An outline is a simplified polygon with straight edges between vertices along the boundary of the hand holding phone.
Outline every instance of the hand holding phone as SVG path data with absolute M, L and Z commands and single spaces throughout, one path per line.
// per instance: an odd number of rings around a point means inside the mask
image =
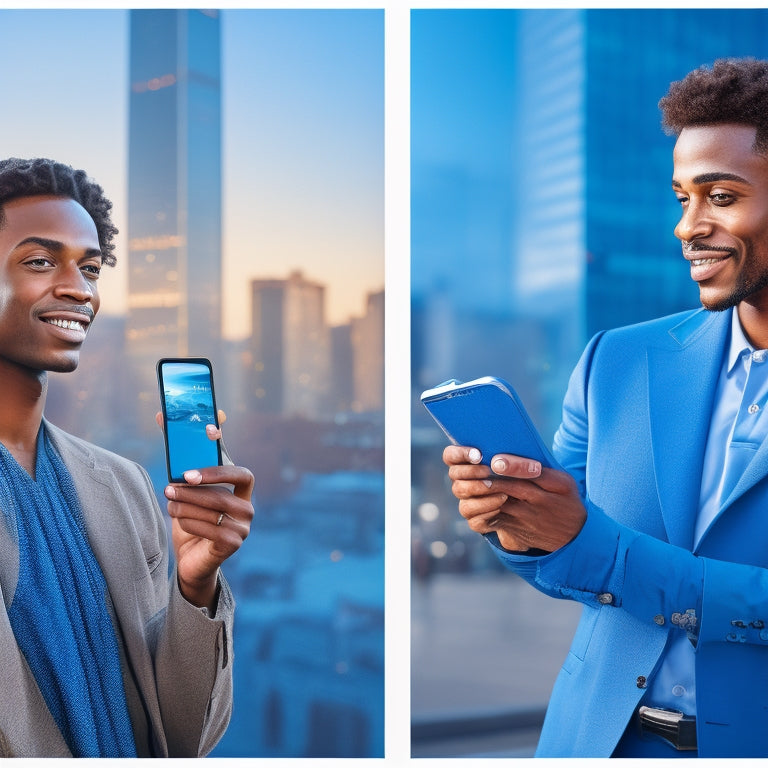
M 184 483 L 184 471 L 222 465 L 221 447 L 218 440 L 211 440 L 206 433 L 206 426 L 212 424 L 219 428 L 211 363 L 207 358 L 163 358 L 156 364 L 164 427 L 166 461 L 169 481 L 173 483 Z
M 453 379 L 423 393 L 420 400 L 453 444 L 477 448 L 482 454 L 481 463 L 488 465 L 495 454 L 504 453 L 536 460 L 546 467 L 561 468 L 545 444 L 532 422 L 519 397 L 509 383 L 500 378 L 490 376 L 463 383 Z
M 496 534 L 503 549 L 520 554 L 538 555 L 554 551 L 572 540 L 582 528 L 587 515 L 576 484 L 561 467 L 542 440 L 516 393 L 508 383 L 495 377 L 486 377 L 465 383 L 451 381 L 422 393 L 422 401 L 453 444 L 481 450 L 481 463 L 488 466 L 496 454 L 508 454 L 538 461 L 543 466 L 560 472 L 542 471 L 528 478 L 518 467 L 506 467 L 506 471 L 495 474 L 487 492 L 476 492 L 477 481 L 489 478 L 485 467 L 470 466 L 467 458 L 446 460 L 446 454 L 465 455 L 465 451 L 446 449 L 443 460 L 459 472 L 451 475 L 453 493 L 459 501 L 459 511 L 471 524 L 472 530 L 482 534 Z M 517 496 L 521 479 L 531 481 L 537 488 L 536 494 Z

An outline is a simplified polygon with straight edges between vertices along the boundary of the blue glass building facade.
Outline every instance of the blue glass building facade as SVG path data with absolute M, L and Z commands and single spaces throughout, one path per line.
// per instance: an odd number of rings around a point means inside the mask
M 584 10 L 586 64 L 585 113 L 587 263 L 584 302 L 587 333 L 698 306 L 698 291 L 680 254 L 680 247 L 672 232 L 680 212 L 671 192 L 673 137 L 663 135 L 656 105 L 672 81 L 681 79 L 691 70 L 722 57 L 741 56 L 768 57 L 768 16 L 764 10 L 699 9 L 695 10 Z

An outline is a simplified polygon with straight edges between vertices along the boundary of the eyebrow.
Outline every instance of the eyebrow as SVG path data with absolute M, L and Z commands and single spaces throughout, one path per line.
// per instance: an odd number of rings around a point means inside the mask
M 19 242 L 16 246 L 17 248 L 27 244 L 36 244 L 54 252 L 60 252 L 64 250 L 66 246 L 63 242 L 35 236 L 30 236 Z M 84 250 L 86 256 L 102 256 L 101 249 L 88 248 Z
M 716 182 L 721 181 L 733 181 L 747 184 L 751 184 L 748 180 L 736 174 L 725 172 L 711 172 L 697 175 L 692 179 L 692 183 L 696 185 Z M 673 178 L 672 183 L 673 188 L 683 186 Z

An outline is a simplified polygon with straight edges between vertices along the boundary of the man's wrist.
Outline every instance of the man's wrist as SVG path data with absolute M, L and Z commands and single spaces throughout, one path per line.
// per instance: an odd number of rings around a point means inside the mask
M 180 593 L 185 600 L 194 606 L 204 611 L 207 616 L 211 618 L 215 616 L 218 604 L 220 591 L 219 573 L 218 570 L 212 578 L 203 583 L 194 585 L 183 582 L 180 576 L 177 576 L 177 581 Z

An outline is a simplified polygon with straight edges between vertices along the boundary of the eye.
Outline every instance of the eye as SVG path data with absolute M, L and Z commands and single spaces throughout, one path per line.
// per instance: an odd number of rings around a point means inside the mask
M 30 258 L 29 258 L 23 263 L 34 268 L 41 269 L 54 265 L 52 261 L 49 257 L 45 256 L 35 256 Z
M 675 196 L 678 201 L 681 205 L 683 205 L 688 201 L 688 197 L 682 194 L 676 192 Z
M 732 194 L 725 192 L 712 192 L 709 196 L 710 200 L 716 205 L 721 206 L 728 205 L 734 201 L 734 197 Z
M 100 276 L 101 270 L 101 263 L 90 263 L 82 266 L 81 269 L 89 278 L 96 279 Z

